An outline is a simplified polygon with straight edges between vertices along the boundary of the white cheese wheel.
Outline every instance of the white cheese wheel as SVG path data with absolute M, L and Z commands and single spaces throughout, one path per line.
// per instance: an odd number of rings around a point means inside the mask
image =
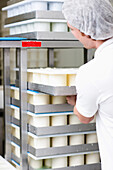
M 70 125 L 75 124 L 81 124 L 81 123 L 77 116 L 73 113 L 72 115 L 69 115 L 69 123 Z
M 31 4 L 31 11 L 38 10 L 47 10 L 47 2 L 43 2 L 39 1 L 41 2 L 35 1 L 32 2 L 32 0 L 30 4 Z M 28 3 L 29 3 L 29 2 L 28 1 Z
M 75 84 L 76 74 L 68 74 L 67 77 L 67 86 L 75 86 Z
M 49 95 L 37 93 L 38 94 L 28 94 L 28 99 L 27 97 L 28 103 L 35 105 L 46 105 L 50 103 L 50 100 Z
M 50 123 L 49 116 L 45 117 L 40 117 L 36 116 L 38 117 L 29 115 L 29 122 L 28 123 L 33 126 L 38 127 L 46 127 L 50 125 Z
M 19 90 L 17 89 L 11 89 L 11 94 L 10 95 L 11 97 L 16 99 L 19 100 Z
M 45 159 L 44 162 L 44 166 L 47 168 L 51 168 L 52 166 L 52 160 L 50 159 Z
M 63 125 L 67 125 L 67 115 L 60 115 L 56 116 L 52 116 L 51 119 L 51 126 L 58 126 Z
M 11 111 L 13 117 L 19 120 L 20 119 L 20 115 L 19 108 L 12 108 Z
M 64 137 L 61 136 L 59 137 L 53 137 L 52 140 L 52 147 L 58 147 L 63 146 L 67 146 L 67 136 L 62 136 Z
M 66 74 L 49 74 L 49 85 L 52 86 L 67 86 L 67 78 Z
M 61 158 L 53 158 L 52 161 L 52 168 L 60 168 L 67 167 L 67 157 L 63 157 Z
M 68 31 L 67 24 L 68 23 L 52 23 L 52 31 L 55 32 L 67 32 Z
M 56 2 L 49 2 L 49 10 L 54 11 L 62 11 L 62 4 L 64 3 Z
M 84 165 L 84 155 L 77 155 L 75 156 L 70 156 L 69 159 L 69 166 L 75 166 Z
M 12 135 L 19 139 L 20 139 L 20 128 L 17 126 L 13 127 L 12 128 Z
M 84 135 L 73 135 L 69 137 L 69 144 L 72 145 L 77 145 L 84 144 Z
M 28 156 L 28 162 L 31 168 L 36 169 L 41 168 L 43 165 L 42 160 L 36 160 Z
M 19 90 L 14 90 L 14 98 L 18 100 L 19 100 Z
M 28 139 L 29 145 L 32 146 L 32 147 L 37 149 L 42 148 L 49 148 L 50 146 L 50 138 L 35 138 L 31 136 L 29 136 Z
M 97 135 L 96 133 L 92 134 L 87 134 L 86 137 L 86 143 L 88 144 L 93 143 L 97 143 L 98 142 Z
M 27 24 L 23 24 L 25 25 L 21 25 L 21 33 L 25 33 L 27 29 Z
M 27 74 L 27 81 L 30 82 L 38 84 L 41 84 L 41 77 L 40 73 L 35 73 L 31 72 L 33 73 L 29 72 Z
M 15 30 L 16 34 L 20 34 L 21 32 L 21 26 L 15 26 Z
M 100 158 L 99 153 L 93 153 L 91 154 L 87 154 L 86 157 L 86 164 L 92 164 L 99 163 L 100 162 Z
M 66 97 L 64 96 L 51 96 L 51 104 L 65 104 L 66 102 Z
M 34 31 L 50 31 L 50 23 L 48 22 L 38 22 L 34 23 Z
M 42 73 L 40 74 L 41 76 L 41 84 L 44 85 L 49 85 L 49 75 L 47 74 Z
M 49 10 L 54 11 L 62 11 L 62 4 L 64 3 L 58 2 L 49 2 Z
M 15 145 L 14 154 L 15 155 L 19 158 L 20 158 L 20 147 L 16 146 Z
M 14 89 L 10 89 L 10 95 L 13 99 L 14 97 Z

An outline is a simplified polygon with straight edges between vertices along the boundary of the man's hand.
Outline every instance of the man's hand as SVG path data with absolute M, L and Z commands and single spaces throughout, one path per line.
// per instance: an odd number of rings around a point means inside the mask
M 75 106 L 76 102 L 76 96 L 74 95 L 70 96 L 67 96 L 66 99 L 68 104 Z
M 78 111 L 76 108 L 76 96 L 74 95 L 72 96 L 68 96 L 66 97 L 67 103 L 74 106 L 74 110 L 73 110 L 75 115 L 77 116 L 81 123 L 87 124 L 93 120 L 94 119 L 94 115 L 93 117 L 88 117 L 90 118 L 82 116 Z

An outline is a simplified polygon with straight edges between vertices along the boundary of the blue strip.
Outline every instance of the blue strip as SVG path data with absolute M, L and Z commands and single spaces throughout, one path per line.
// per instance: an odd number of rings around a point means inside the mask
M 26 40 L 26 38 L 14 37 L 0 37 L 0 41 L 17 41 Z
M 40 92 L 32 90 L 26 90 L 29 92 L 33 92 L 38 94 L 42 92 Z M 10 86 L 12 87 L 19 88 L 19 87 L 14 86 L 16 85 L 11 84 Z
M 56 112 L 44 113 L 34 113 L 29 111 L 27 111 L 36 115 L 47 114 L 56 114 L 56 113 L 60 114 L 64 113 L 68 113 L 72 112 L 73 114 L 73 111 L 68 111 L 60 112 Z
M 32 90 L 26 90 L 29 92 L 40 93 L 42 93 L 37 91 Z
M 15 87 L 15 84 L 10 84 L 11 87 Z
M 20 166 L 20 164 L 15 161 L 16 160 L 11 159 L 12 161 L 16 163 L 16 164 Z
M 21 108 L 15 105 L 11 104 L 11 106 L 13 106 L 17 108 Z

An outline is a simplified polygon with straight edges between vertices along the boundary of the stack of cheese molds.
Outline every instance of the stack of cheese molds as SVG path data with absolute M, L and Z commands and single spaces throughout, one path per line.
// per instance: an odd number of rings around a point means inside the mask
M 76 85 L 76 77 L 78 69 L 74 69 L 50 68 L 43 68 L 39 69 L 28 69 L 27 72 L 28 89 L 27 91 L 28 113 L 27 111 L 28 117 L 28 161 L 30 170 L 45 169 L 63 168 L 70 167 L 78 167 L 89 165 L 94 164 L 100 162 L 99 153 L 94 151 L 90 151 L 89 146 L 96 146 L 97 142 L 97 137 L 95 131 L 95 118 L 88 126 L 82 124 L 79 120 L 73 113 L 73 109 L 70 105 L 66 104 L 66 96 L 62 96 L 62 92 L 60 90 L 60 96 L 52 96 L 48 94 L 49 93 L 48 89 L 46 94 L 39 92 L 35 90 L 29 89 L 29 83 L 32 83 L 32 85 L 41 85 L 45 87 L 49 87 L 49 88 L 53 87 L 55 88 L 60 87 L 62 88 L 67 87 L 71 88 Z M 19 118 L 19 88 L 11 85 L 11 92 L 12 102 L 11 106 L 12 118 L 12 150 L 13 156 L 17 163 L 19 163 L 20 155 L 20 150 L 19 141 L 20 137 Z M 17 71 L 19 69 L 14 69 Z M 15 85 L 18 86 L 18 83 Z
M 2 9 L 3 11 L 7 11 L 7 18 L 5 24 L 5 28 L 9 28 L 10 30 L 10 35 L 13 36 L 17 35 L 19 36 L 29 37 L 33 39 L 52 39 L 53 37 L 57 39 L 60 38 L 60 39 L 65 38 L 74 39 L 74 37 L 70 34 L 68 29 L 66 20 L 65 20 L 63 15 L 61 11 L 62 11 L 62 7 L 64 0 L 26 0 L 28 1 L 23 1 L 9 6 Z

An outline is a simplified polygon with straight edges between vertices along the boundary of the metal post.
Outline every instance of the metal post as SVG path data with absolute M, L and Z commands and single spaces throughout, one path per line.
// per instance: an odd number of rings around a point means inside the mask
M 89 51 L 85 48 L 83 48 L 84 52 L 84 64 L 88 62 L 88 52 L 86 51 Z
M 88 61 L 92 60 L 94 57 L 95 49 L 88 49 Z
M 49 48 L 48 51 L 48 66 L 50 67 L 54 67 L 54 49 L 53 48 Z
M 20 52 L 17 47 L 16 52 L 16 68 L 20 67 L 19 66 L 19 60 Z M 20 72 L 16 71 L 16 80 L 19 80 L 19 73 Z
M 3 48 L 3 59 L 4 75 L 4 110 L 5 126 L 5 156 L 6 160 L 11 161 L 11 126 L 10 122 L 11 123 L 10 119 L 11 115 L 10 102 L 10 50 L 9 48 L 5 48 L 4 50 Z
M 18 51 L 20 55 L 19 58 L 19 89 L 20 105 L 20 164 L 21 170 L 28 170 L 28 163 L 27 146 L 27 49 L 21 49 L 23 48 L 17 50 L 20 50 Z
M 20 52 L 17 47 L 16 52 L 16 67 L 19 67 L 19 60 Z

